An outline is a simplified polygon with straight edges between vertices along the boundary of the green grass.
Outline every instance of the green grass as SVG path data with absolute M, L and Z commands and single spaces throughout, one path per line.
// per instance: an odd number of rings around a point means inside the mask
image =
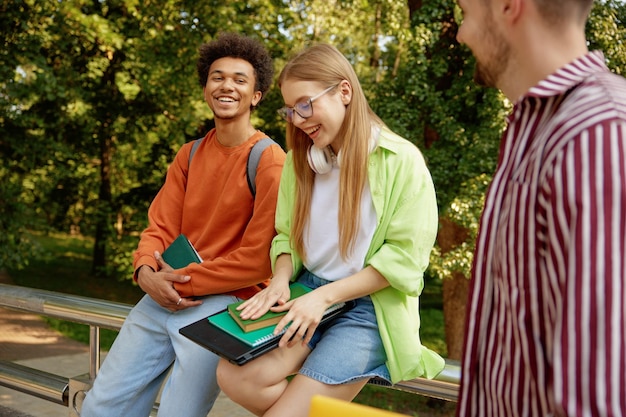
M 12 281 L 16 285 L 133 304 L 139 300 L 144 293 L 129 279 L 120 281 L 115 279 L 97 278 L 90 273 L 93 243 L 91 239 L 58 234 L 52 235 L 34 235 L 38 242 L 44 248 L 44 255 L 30 260 L 27 269 L 8 271 Z M 356 398 L 355 402 L 412 416 L 427 417 L 436 417 L 450 415 L 453 404 L 391 389 L 371 385 L 367 385 Z M 440 283 L 435 280 L 429 280 L 421 297 L 421 335 L 423 344 L 445 356 L 447 354 L 444 331 Z M 44 318 L 50 325 L 68 337 L 85 343 L 89 343 L 89 326 L 48 318 Z M 107 329 L 101 329 L 101 347 L 108 351 L 118 332 Z
M 93 247 L 93 240 L 86 238 L 69 236 L 57 234 L 49 235 L 34 235 L 33 238 L 37 240 L 44 250 L 44 256 L 29 260 L 29 266 L 22 270 L 13 270 L 9 271 L 12 281 L 17 285 L 65 293 L 135 304 L 144 293 L 130 279 L 119 281 L 114 279 L 98 278 L 91 274 L 91 263 Z

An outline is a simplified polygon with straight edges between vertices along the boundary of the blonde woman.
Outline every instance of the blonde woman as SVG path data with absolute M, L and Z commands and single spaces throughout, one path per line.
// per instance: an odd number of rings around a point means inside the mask
M 287 145 L 289 149 L 280 184 L 276 219 L 277 234 L 272 244 L 273 277 L 268 287 L 241 305 L 242 317 L 255 319 L 269 310 L 288 311 L 275 330 L 279 332 L 290 323 L 277 349 L 240 367 L 221 360 L 218 366 L 218 383 L 229 397 L 257 415 L 274 416 L 307 416 L 311 396 L 319 394 L 351 401 L 371 377 L 379 377 L 391 383 L 419 376 L 433 377 L 443 368 L 443 359 L 420 344 L 419 296 L 423 287 L 423 276 L 436 235 L 438 221 L 435 192 L 431 177 L 419 150 L 411 143 L 391 132 L 370 108 L 352 66 L 338 50 L 330 45 L 320 44 L 303 51 L 288 63 L 279 76 L 279 84 L 286 106 L 278 111 L 287 121 Z M 331 304 L 355 299 L 356 306 L 328 325 L 318 326 L 324 312 Z M 295 279 L 314 290 L 290 302 L 289 283 Z

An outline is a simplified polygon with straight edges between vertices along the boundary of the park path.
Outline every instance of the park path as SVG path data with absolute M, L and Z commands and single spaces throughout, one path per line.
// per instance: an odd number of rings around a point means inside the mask
M 68 338 L 48 326 L 41 316 L 29 313 L 11 309 L 0 308 L 0 360 L 11 361 L 33 368 L 70 378 L 89 373 L 89 357 L 88 346 Z M 56 417 L 69 416 L 69 408 L 0 386 L 0 417 Z M 209 417 L 251 417 L 252 415 L 242 408 L 235 404 L 222 394 L 220 394 Z M 9 277 L 4 273 L 0 272 L 0 284 L 12 284 Z

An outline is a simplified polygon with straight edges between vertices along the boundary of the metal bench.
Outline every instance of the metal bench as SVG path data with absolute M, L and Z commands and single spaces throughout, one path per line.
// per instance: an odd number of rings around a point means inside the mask
M 0 306 L 58 319 L 84 324 L 90 326 L 89 362 L 89 374 L 68 378 L 31 368 L 9 361 L 0 361 L 0 385 L 68 407 L 68 415 L 72 417 L 77 416 L 77 398 L 89 388 L 99 370 L 100 362 L 100 327 L 119 331 L 132 306 L 127 304 L 12 285 L 0 284 Z M 450 401 L 457 401 L 460 378 L 460 364 L 455 361 L 446 360 L 446 365 L 443 371 L 433 379 L 417 378 L 392 385 L 383 385 L 389 388 Z M 377 385 L 376 381 L 369 382 Z

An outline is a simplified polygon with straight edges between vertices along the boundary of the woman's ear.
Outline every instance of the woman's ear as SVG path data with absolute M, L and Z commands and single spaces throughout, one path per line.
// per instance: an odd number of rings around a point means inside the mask
M 339 91 L 341 95 L 342 104 L 347 105 L 351 102 L 352 94 L 352 87 L 349 81 L 345 80 L 344 80 L 340 82 L 339 87 Z

